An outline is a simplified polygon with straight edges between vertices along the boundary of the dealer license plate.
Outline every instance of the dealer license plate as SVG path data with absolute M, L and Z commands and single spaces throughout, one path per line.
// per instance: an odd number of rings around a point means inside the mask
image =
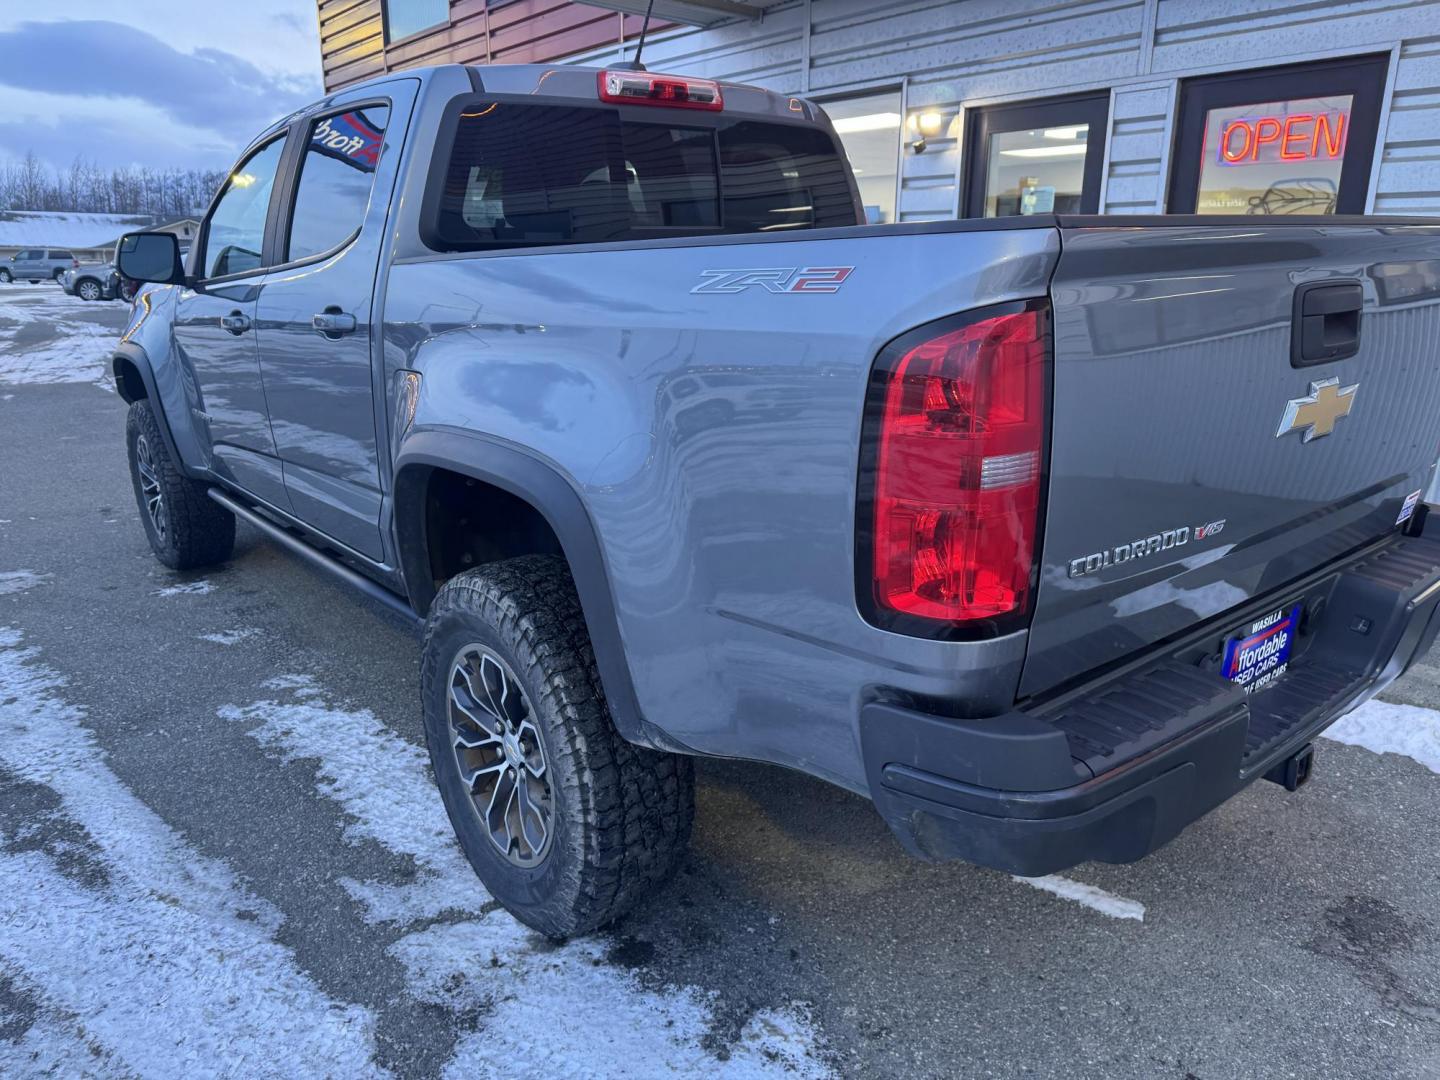
M 1230 638 L 1226 644 L 1221 671 L 1225 678 L 1240 685 L 1247 694 L 1272 684 L 1285 674 L 1298 629 L 1302 606 L 1298 604 L 1290 608 L 1279 609 L 1253 622 L 1243 629 L 1240 635 Z

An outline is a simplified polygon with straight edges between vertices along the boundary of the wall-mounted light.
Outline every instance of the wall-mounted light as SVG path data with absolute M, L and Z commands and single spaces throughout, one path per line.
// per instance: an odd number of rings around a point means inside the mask
M 941 135 L 945 126 L 946 116 L 941 112 L 932 109 L 919 112 L 911 112 L 907 120 L 907 128 L 912 138 L 909 144 L 911 150 L 915 153 L 922 153 L 927 149 L 928 139 Z

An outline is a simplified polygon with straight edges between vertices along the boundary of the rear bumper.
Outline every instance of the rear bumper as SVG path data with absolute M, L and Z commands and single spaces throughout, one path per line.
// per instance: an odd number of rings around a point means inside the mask
M 959 858 L 1025 876 L 1056 872 L 1084 861 L 1127 862 L 1141 858 L 1297 751 L 1337 719 L 1394 680 L 1429 649 L 1440 629 L 1440 516 L 1439 512 L 1428 515 L 1428 536 L 1397 537 L 1191 636 L 1156 657 L 1112 673 L 1031 710 L 978 720 L 947 718 L 892 704 L 872 703 L 861 711 L 861 737 L 871 795 L 882 815 L 910 852 L 924 858 Z M 1244 621 L 1293 602 L 1304 602 L 1307 616 L 1283 681 L 1249 697 L 1215 671 L 1214 657 L 1228 635 Z

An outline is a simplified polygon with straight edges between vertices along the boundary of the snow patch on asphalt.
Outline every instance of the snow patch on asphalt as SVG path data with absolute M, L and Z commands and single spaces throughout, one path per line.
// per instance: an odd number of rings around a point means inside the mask
M 184 595 L 206 595 L 215 591 L 215 585 L 208 580 L 199 580 L 166 587 L 155 591 L 153 595 L 161 597 L 170 597 Z
M 498 1062 L 521 1060 L 534 1075 L 602 1077 L 706 1074 L 720 1077 L 829 1076 L 816 1051 L 821 1039 L 803 1005 L 756 1012 L 723 1062 L 702 1046 L 715 1010 L 712 998 L 694 987 L 673 987 L 663 994 L 644 989 L 632 974 L 605 961 L 609 943 L 603 936 L 555 946 L 496 908 L 460 852 L 429 772 L 426 752 L 394 734 L 368 710 L 348 710 L 328 705 L 310 676 L 294 675 L 269 680 L 268 689 L 288 690 L 295 701 L 267 700 L 219 711 L 287 761 L 316 761 L 317 788 L 347 811 L 351 838 L 371 840 L 414 860 L 418 873 L 413 883 L 341 882 L 375 923 L 416 927 L 388 947 L 409 973 L 409 990 L 418 1000 L 459 1013 L 483 1012 L 482 1029 L 460 1038 L 446 1075 L 456 1077 L 490 1073 Z M 434 923 L 435 916 L 447 913 L 452 921 Z
M 320 693 L 309 676 L 280 676 L 264 683 L 266 689 L 289 691 L 302 700 L 290 703 L 263 701 L 241 708 L 226 706 L 218 714 L 226 720 L 250 724 L 246 731 L 263 746 L 278 752 L 282 761 L 312 760 L 318 763 L 316 782 L 321 793 L 339 803 L 351 817 L 346 832 L 352 840 L 371 840 L 414 858 L 420 875 L 416 881 L 402 886 L 347 880 L 341 883 L 366 910 L 368 920 L 377 923 L 405 923 L 453 912 L 467 915 L 491 901 L 456 845 L 440 797 L 428 775 L 428 760 L 424 751 L 395 735 L 368 710 L 347 711 L 312 702 Z
M 1049 875 L 1038 877 L 1026 877 L 1012 875 L 1015 880 L 1037 889 L 1080 904 L 1113 918 L 1143 921 L 1146 907 L 1140 902 L 1112 894 L 1102 889 L 1058 875 Z
M 374 1076 L 374 1017 L 367 1009 L 331 1000 L 300 970 L 291 951 L 273 940 L 283 918 L 273 906 L 246 890 L 227 866 L 194 850 L 114 775 L 85 723 L 85 713 L 59 696 L 65 680 L 37 662 L 39 649 L 23 648 L 20 632 L 0 627 L 0 765 L 20 778 L 50 788 L 60 799 L 60 815 L 84 831 L 90 844 L 73 856 L 91 861 L 97 881 L 79 880 L 43 850 L 0 853 L 0 970 L 12 972 L 51 1015 L 74 1017 L 82 1030 L 63 1024 L 32 1030 L 30 1052 L 61 1067 L 81 1054 L 76 1039 L 104 1053 L 104 1074 L 187 1077 L 218 1069 L 249 1076 L 333 1075 Z
M 231 646 L 261 633 L 258 628 L 243 628 L 204 634 L 197 636 L 202 640 L 225 646 Z
M 0 595 L 18 593 L 48 583 L 53 576 L 49 574 L 39 574 L 29 570 L 0 572 Z
M 304 698 L 320 696 L 321 692 L 311 675 L 303 675 L 289 674 L 271 678 L 261 684 L 263 689 L 292 692 L 297 698 Z
M 1440 773 L 1440 713 L 1432 709 L 1377 700 L 1371 700 L 1353 711 L 1324 732 L 1324 737 L 1339 742 L 1364 748 L 1378 754 L 1392 753 L 1410 757 L 1434 772 Z
M 0 1077 L 62 1077 L 66 1080 L 88 1080 L 92 1078 L 138 1077 L 137 1073 L 125 1069 L 112 1053 L 92 1039 L 78 1018 L 62 1014 L 42 1005 L 33 1016 L 24 1018 L 28 1025 L 23 1034 L 11 1040 L 0 1039 Z M 0 1025 L 6 1019 L 0 1013 Z
M 405 936 L 389 949 L 409 970 L 411 990 L 421 1001 L 458 1011 L 484 1009 L 484 1029 L 462 1037 L 444 1075 L 458 1080 L 484 1072 L 488 1062 L 518 1060 L 537 1076 L 613 1077 L 683 1075 L 736 1078 L 784 1075 L 819 1078 L 830 1074 L 814 1057 L 815 1034 L 807 1012 L 796 1005 L 786 1012 L 763 1010 L 752 1017 L 722 1063 L 701 1046 L 712 1006 L 707 996 L 692 987 L 678 987 L 663 995 L 642 990 L 629 975 L 606 963 L 607 941 L 591 938 L 553 947 L 502 911 L 497 911 L 480 920 L 434 926 Z
M 121 306 L 113 309 L 85 302 L 48 287 L 24 292 L 7 290 L 0 298 L 0 384 L 36 384 L 91 383 L 109 391 L 113 389 L 109 366 L 128 312 Z M 22 328 L 39 327 L 39 337 L 27 330 L 23 343 L 21 339 Z M 107 325 L 102 321 L 113 310 L 116 325 Z

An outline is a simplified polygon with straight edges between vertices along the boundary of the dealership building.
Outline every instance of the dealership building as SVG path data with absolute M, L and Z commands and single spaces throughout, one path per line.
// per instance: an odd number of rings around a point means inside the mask
M 1288 214 L 1359 213 L 1440 215 L 1440 0 L 889 0 L 656 0 L 643 60 L 649 69 L 754 84 L 823 103 L 846 146 L 872 223 L 1051 212 Z M 632 57 L 647 0 L 579 4 L 539 0 L 318 0 L 322 59 L 327 88 L 337 89 L 387 71 L 434 63 L 611 63 Z

